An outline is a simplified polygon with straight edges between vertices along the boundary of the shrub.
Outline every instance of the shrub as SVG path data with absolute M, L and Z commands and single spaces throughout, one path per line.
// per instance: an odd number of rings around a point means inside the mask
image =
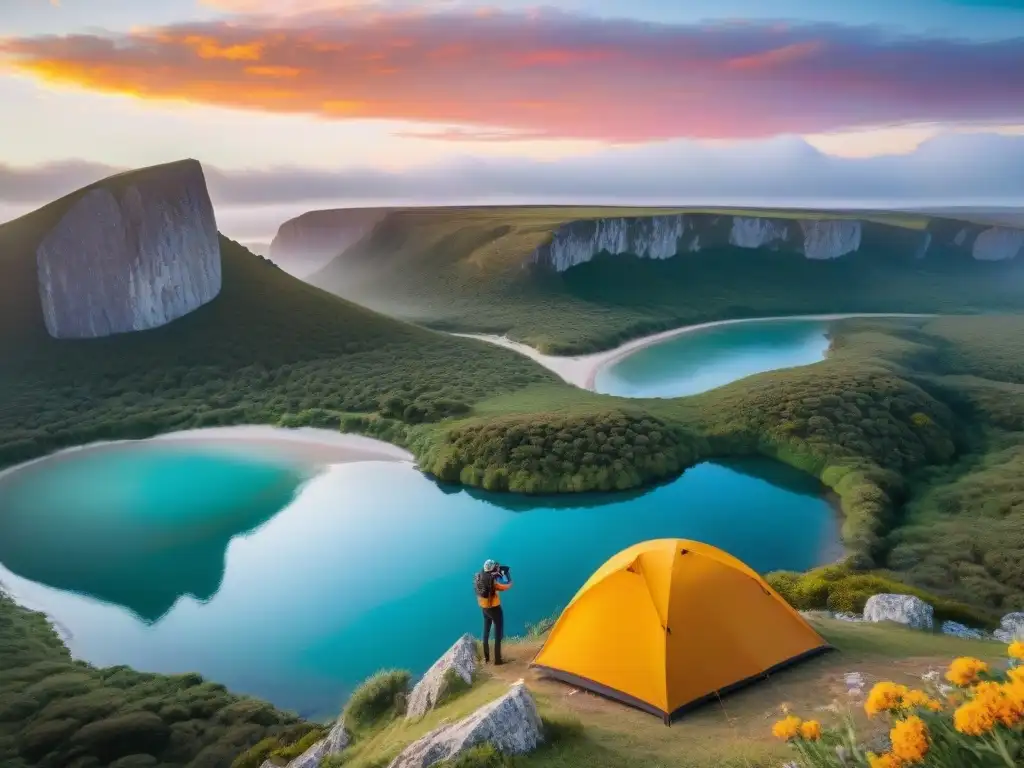
M 404 670 L 382 670 L 371 676 L 355 689 L 344 708 L 342 718 L 348 728 L 354 732 L 368 728 L 395 711 L 397 697 L 408 694 L 411 673 Z
M 135 712 L 93 722 L 82 727 L 72 738 L 72 743 L 77 747 L 104 760 L 111 760 L 121 756 L 137 753 L 159 754 L 167 743 L 170 733 L 168 726 L 157 716 L 149 712 Z
M 803 574 L 791 572 L 775 572 L 766 575 L 766 580 L 788 603 L 799 610 L 817 610 L 826 609 L 836 612 L 861 613 L 867 600 L 873 594 L 889 593 L 913 595 L 932 605 L 937 621 L 951 620 L 979 628 L 994 628 L 998 623 L 997 618 L 989 612 L 938 596 L 900 582 L 886 574 L 857 572 L 844 565 L 834 565 L 812 570 Z
M 299 756 L 316 743 L 326 736 L 326 731 L 323 729 L 317 729 L 309 732 L 293 743 L 285 746 L 279 746 L 270 752 L 269 756 L 273 758 L 278 758 L 282 763 L 286 763 Z

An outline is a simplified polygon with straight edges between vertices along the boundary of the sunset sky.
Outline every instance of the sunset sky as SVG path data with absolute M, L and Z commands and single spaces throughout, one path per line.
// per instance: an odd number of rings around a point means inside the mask
M 672 0 L 577 0 L 464 2 L 460 0 L 0 0 L 0 221 L 9 218 L 111 172 L 191 156 L 204 162 L 223 230 L 242 239 L 268 239 L 283 218 L 305 210 L 336 205 L 572 201 L 774 204 L 1024 204 L 1024 0 Z

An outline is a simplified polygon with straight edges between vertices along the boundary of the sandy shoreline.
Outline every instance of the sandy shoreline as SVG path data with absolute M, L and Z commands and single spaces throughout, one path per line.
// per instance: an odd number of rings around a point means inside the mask
M 397 446 L 367 437 L 308 427 L 294 428 L 282 428 L 265 425 L 244 425 L 238 426 L 195 429 L 168 433 L 140 440 L 102 441 L 65 449 L 0 471 L 0 478 L 39 463 L 72 456 L 83 451 L 99 451 L 129 444 L 172 444 L 184 446 L 206 447 L 235 452 L 239 455 L 321 465 L 339 464 L 357 461 L 387 461 L 414 462 L 412 454 Z
M 932 314 L 904 313 L 841 313 L 835 314 L 781 316 L 733 319 L 709 322 L 668 330 L 632 340 L 610 350 L 579 356 L 562 356 L 546 355 L 523 343 L 512 341 L 506 337 L 487 334 L 459 333 L 453 335 L 480 340 L 518 352 L 526 356 L 555 373 L 568 383 L 593 392 L 597 373 L 602 369 L 641 349 L 663 341 L 697 331 L 718 327 L 747 323 L 802 320 L 817 321 L 830 321 L 854 318 L 923 318 L 936 316 Z

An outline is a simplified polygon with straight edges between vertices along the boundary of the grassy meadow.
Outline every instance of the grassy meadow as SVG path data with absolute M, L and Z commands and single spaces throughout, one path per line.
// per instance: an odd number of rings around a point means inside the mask
M 972 655 L 996 665 L 1005 661 L 1006 646 L 997 643 L 965 640 L 882 625 L 857 625 L 826 619 L 810 620 L 837 651 L 804 662 L 677 719 L 667 728 L 658 718 L 538 675 L 527 667 L 545 639 L 543 633 L 508 645 L 509 664 L 502 668 L 482 667 L 472 685 L 418 721 L 405 721 L 401 710 L 408 674 L 398 670 L 382 671 L 354 693 L 346 711 L 356 702 L 361 710 L 372 700 L 372 720 L 360 719 L 351 746 L 341 755 L 326 762 L 324 768 L 383 768 L 407 745 L 443 723 L 456 722 L 505 692 L 509 684 L 523 678 L 538 704 L 547 742 L 530 756 L 505 757 L 485 747 L 470 750 L 463 758 L 439 765 L 443 768 L 566 768 L 589 764 L 606 768 L 658 768 L 669 765 L 690 768 L 779 768 L 794 756 L 788 747 L 772 737 L 771 724 L 787 709 L 814 713 L 827 725 L 851 714 L 868 738 L 878 738 L 878 724 L 867 719 L 861 700 L 849 697 L 844 677 L 847 672 L 860 672 L 867 686 L 883 679 L 920 687 L 920 677 L 932 669 L 944 669 L 954 657 Z M 247 762 L 240 761 L 232 768 L 253 768 L 252 754 Z

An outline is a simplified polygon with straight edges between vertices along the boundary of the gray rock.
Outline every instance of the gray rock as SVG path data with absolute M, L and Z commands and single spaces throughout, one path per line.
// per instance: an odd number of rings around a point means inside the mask
M 977 237 L 973 245 L 972 254 L 975 259 L 986 261 L 995 261 L 1013 259 L 1024 252 L 1024 230 L 1004 227 L 992 227 L 981 232 Z
M 327 747 L 327 755 L 331 755 L 339 753 L 349 746 L 351 740 L 351 736 L 340 717 L 326 737 Z
M 993 635 L 995 639 L 1005 643 L 1011 643 L 1015 641 L 1024 641 L 1024 612 L 1013 612 L 1003 616 L 1000 623 L 1000 628 L 994 631 Z
M 810 259 L 833 259 L 858 250 L 861 244 L 862 232 L 861 222 L 857 220 L 807 220 L 801 219 L 799 223 L 804 235 L 803 254 Z
M 307 212 L 282 224 L 268 247 L 268 257 L 285 271 L 302 278 L 312 275 L 340 256 L 351 246 L 370 233 L 388 212 L 386 208 L 355 208 L 313 211 Z
M 209 302 L 219 294 L 222 280 L 219 241 L 214 213 L 200 163 L 191 159 L 112 177 L 80 194 L 36 248 L 38 288 L 45 326 L 54 338 L 90 338 L 153 328 L 167 324 Z
M 328 753 L 328 743 L 326 738 L 317 742 L 307 749 L 304 753 L 287 764 L 287 768 L 319 768 L 321 763 Z
M 286 768 L 319 768 L 325 758 L 343 751 L 350 744 L 350 735 L 340 718 L 331 729 L 326 737 L 315 743 L 301 755 L 288 763 Z M 261 768 L 267 768 L 266 762 Z M 269 764 L 274 768 L 279 767 Z
M 932 629 L 934 625 L 934 608 L 916 596 L 883 593 L 871 596 L 866 602 L 863 615 L 865 621 L 873 622 L 890 621 L 906 625 L 915 629 Z
M 982 639 L 987 636 L 983 631 L 970 628 L 957 622 L 947 620 L 942 623 L 941 628 L 941 633 L 967 639 Z
M 467 685 L 471 684 L 476 668 L 476 649 L 474 639 L 469 634 L 465 634 L 442 656 L 435 662 L 413 689 L 409 697 L 406 713 L 407 719 L 420 719 L 430 710 L 436 707 L 448 692 L 452 675 L 456 676 Z
M 426 768 L 440 761 L 453 758 L 473 747 L 488 743 L 501 753 L 510 755 L 525 754 L 535 750 L 543 741 L 543 726 L 533 698 L 521 679 L 503 696 L 481 708 L 460 722 L 442 726 L 406 747 L 390 764 L 388 768 Z

